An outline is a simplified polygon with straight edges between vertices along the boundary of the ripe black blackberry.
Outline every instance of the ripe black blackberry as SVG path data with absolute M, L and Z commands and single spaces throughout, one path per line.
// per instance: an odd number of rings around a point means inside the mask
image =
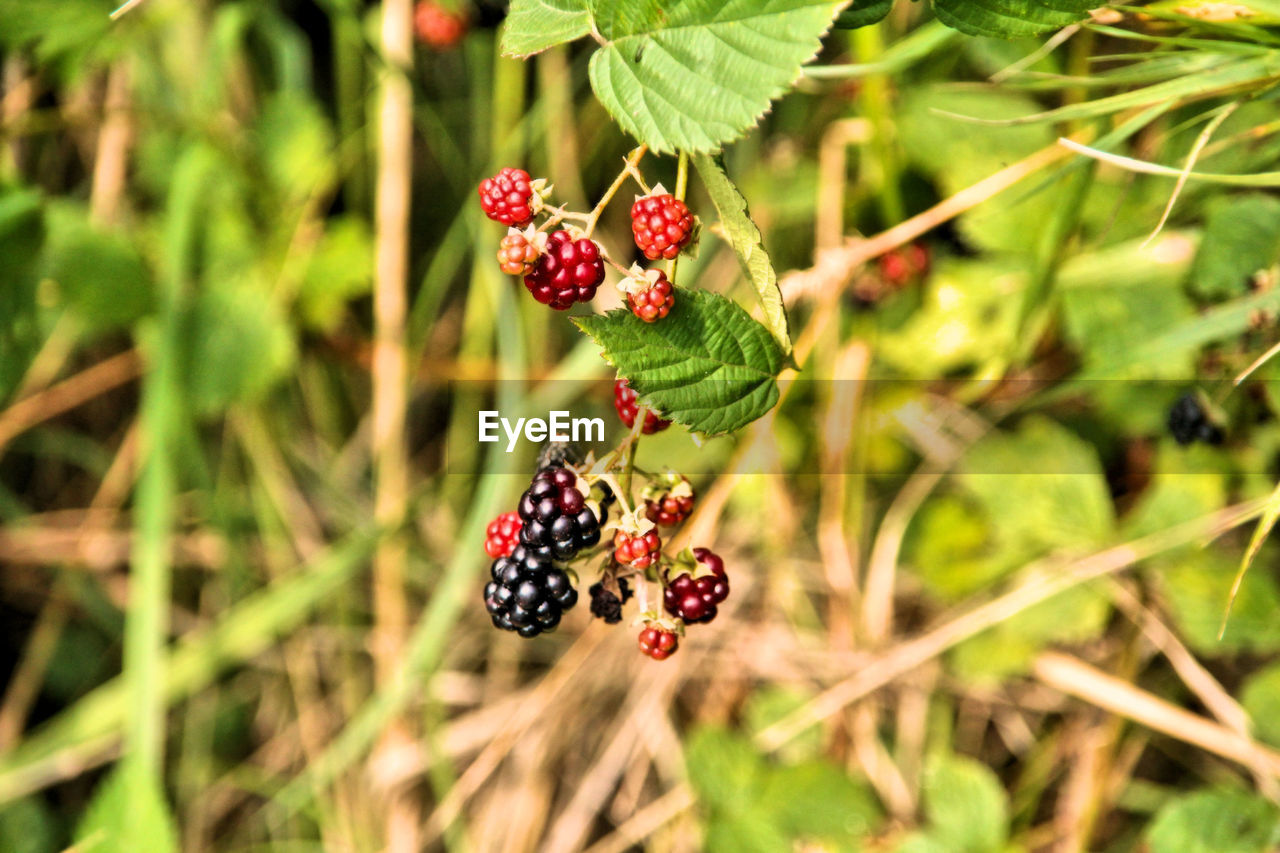
M 517 546 L 510 556 L 497 559 L 491 565 L 491 580 L 484 589 L 485 605 L 495 627 L 516 632 L 528 639 L 554 629 L 560 622 L 563 612 L 573 607 L 578 597 L 567 573 L 549 561 L 538 558 L 522 546 Z
M 518 504 L 518 512 L 523 522 L 519 540 L 531 554 L 544 561 L 557 560 L 567 561 L 574 558 L 580 550 L 597 544 L 601 539 L 600 526 L 608 512 L 602 506 L 599 518 L 586 501 L 587 496 L 577 487 L 578 477 L 571 469 L 560 467 L 540 470 Z
M 1212 421 L 1201 400 L 1195 392 L 1187 392 L 1177 399 L 1169 411 L 1167 422 L 1171 434 L 1180 445 L 1188 445 L 1196 441 L 1200 441 L 1213 445 L 1221 444 L 1224 438 L 1223 430 Z

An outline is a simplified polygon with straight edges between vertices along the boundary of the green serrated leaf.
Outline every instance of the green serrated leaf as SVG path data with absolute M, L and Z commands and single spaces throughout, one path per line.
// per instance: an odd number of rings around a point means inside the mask
M 764 247 L 759 229 L 750 218 L 745 198 L 725 173 L 722 160 L 706 155 L 696 155 L 692 159 L 719 214 L 730 243 L 762 302 L 767 326 L 785 355 L 789 355 L 792 350 L 785 307 L 775 271 Z
M 856 29 L 876 23 L 885 18 L 892 9 L 894 0 L 855 0 L 844 11 L 840 12 L 836 19 L 835 26 L 841 29 Z
M 762 803 L 773 823 L 792 838 L 850 839 L 868 836 L 882 817 L 875 796 L 865 783 L 856 781 L 841 769 L 826 761 L 811 761 L 798 764 L 770 768 L 764 788 Z
M 690 783 L 700 800 L 708 808 L 732 812 L 748 809 L 758 800 L 764 783 L 765 763 L 750 742 L 741 736 L 722 728 L 708 727 L 698 729 L 689 740 L 685 750 Z
M 1190 287 L 1195 294 L 1207 299 L 1219 299 L 1246 294 L 1249 290 L 1249 279 L 1257 272 L 1273 265 L 1280 259 L 1280 200 L 1264 195 L 1219 198 L 1209 205 L 1204 236 L 1194 262 Z
M 1280 745 L 1280 664 L 1274 664 L 1249 677 L 1245 682 L 1240 695 L 1241 702 L 1251 718 L 1259 738 L 1273 746 Z
M 1151 853 L 1260 853 L 1274 849 L 1280 841 L 1280 809 L 1261 797 L 1239 791 L 1225 790 L 1202 790 L 1172 801 L 1163 807 L 1148 826 L 1145 837 Z
M 79 205 L 51 204 L 48 211 L 48 244 L 42 276 L 56 283 L 63 300 L 76 314 L 83 327 L 90 332 L 98 332 L 126 326 L 150 312 L 156 301 L 153 281 L 139 254 L 120 234 L 90 228 L 86 209 Z
M 291 329 L 279 309 L 263 297 L 264 288 L 251 282 L 227 282 L 201 292 L 183 317 L 187 350 L 184 354 L 184 385 L 191 408 L 201 416 L 215 415 L 234 403 L 251 401 L 259 398 L 290 372 L 296 357 L 296 346 Z
M 776 404 L 779 395 L 775 379 L 786 359 L 769 331 L 732 300 L 708 291 L 676 288 L 676 305 L 663 321 L 648 325 L 623 308 L 605 314 L 572 318 L 603 350 L 604 356 L 635 389 L 641 401 L 696 432 L 714 436 L 735 431 L 768 412 Z
M 577 39 L 591 33 L 591 22 L 586 6 L 586 0 L 512 0 L 501 38 L 501 50 L 504 55 L 515 57 L 526 57 L 559 44 Z
M 591 0 L 590 7 L 596 29 L 607 43 L 590 58 L 590 80 L 598 97 L 622 128 L 656 152 L 714 152 L 755 125 L 776 98 L 785 93 L 800 76 L 801 66 L 815 56 L 840 4 L 818 0 L 777 0 L 763 5 L 755 0 L 689 0 L 660 4 L 647 0 Z
M 988 767 L 971 759 L 959 756 L 946 756 L 933 761 L 927 769 L 924 790 L 924 811 L 930 825 L 930 835 L 945 840 L 949 850 L 971 853 L 993 853 L 1001 849 L 1008 832 L 1008 808 L 1006 795 L 1000 781 Z
M 948 26 L 970 35 L 1009 38 L 1032 36 L 1052 31 L 1086 19 L 1088 11 L 1094 4 L 1086 0 L 934 0 L 934 9 L 938 19 Z

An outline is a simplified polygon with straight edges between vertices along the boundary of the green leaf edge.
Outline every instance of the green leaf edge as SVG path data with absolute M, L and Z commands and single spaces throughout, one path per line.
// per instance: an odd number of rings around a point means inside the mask
M 760 230 L 750 218 L 747 201 L 725 172 L 722 157 L 695 153 L 691 158 L 725 227 L 725 234 L 745 273 L 756 291 L 765 315 L 765 324 L 786 357 L 791 360 L 793 347 L 789 334 L 789 325 L 784 301 L 771 260 L 763 245 Z

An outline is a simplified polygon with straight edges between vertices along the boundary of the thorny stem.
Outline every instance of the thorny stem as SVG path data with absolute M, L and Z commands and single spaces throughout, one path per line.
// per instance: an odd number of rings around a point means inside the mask
M 636 591 L 638 607 L 641 614 L 645 614 L 649 613 L 648 590 L 648 581 L 642 577 L 637 577 Z
M 647 151 L 647 146 L 642 145 L 635 149 L 627 156 L 623 169 L 597 203 L 588 218 L 585 230 L 587 237 L 592 234 L 599 218 L 610 201 L 631 174 L 637 164 Z
M 538 229 L 538 231 L 545 231 L 555 226 L 565 219 L 569 219 L 583 222 L 587 222 L 589 218 L 588 214 L 576 213 L 557 206 L 544 204 L 544 209 L 553 211 L 554 215 L 547 219 Z
M 683 202 L 686 196 L 688 177 L 688 153 L 682 150 L 679 155 L 677 176 L 674 197 Z M 669 263 L 668 276 L 671 286 L 675 286 L 679 254 L 677 253 L 676 257 L 672 258 Z
M 606 483 L 613 491 L 624 514 L 630 514 L 632 511 L 630 505 L 629 496 L 623 490 L 617 480 L 614 479 L 613 475 L 606 472 L 600 475 L 600 480 Z
M 645 195 L 649 195 L 652 191 L 635 164 L 631 162 L 627 162 L 623 169 L 640 185 Z
M 602 250 L 601 256 L 606 262 L 625 277 L 629 277 L 631 275 L 630 270 L 624 267 L 619 263 L 615 261 L 605 253 Z

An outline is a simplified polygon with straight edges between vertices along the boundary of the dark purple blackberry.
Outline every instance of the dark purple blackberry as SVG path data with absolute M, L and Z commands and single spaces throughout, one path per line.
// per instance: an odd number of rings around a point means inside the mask
M 509 556 L 496 559 L 491 566 L 491 580 L 484 589 L 485 606 L 495 627 L 516 632 L 522 637 L 529 638 L 554 629 L 560 622 L 563 612 L 573 607 L 578 597 L 567 573 L 549 561 L 534 556 L 524 546 L 517 546 Z
M 1171 434 L 1180 445 L 1188 445 L 1196 441 L 1214 445 L 1221 444 L 1224 438 L 1223 430 L 1212 421 L 1201 400 L 1195 392 L 1187 392 L 1178 398 L 1169 411 L 1167 422 Z
M 625 578 L 617 581 L 620 597 L 604 587 L 603 583 L 597 582 L 588 589 L 591 596 L 590 611 L 592 615 L 602 619 L 608 624 L 616 624 L 622 620 L 622 605 L 633 595 Z
M 518 511 L 523 523 L 519 539 L 531 555 L 548 562 L 555 560 L 567 561 L 574 558 L 581 549 L 593 546 L 600 541 L 600 526 L 604 519 L 598 517 L 586 503 L 586 496 L 576 487 L 577 477 L 569 468 L 558 467 L 544 469 L 537 474 L 519 502 Z M 601 515 L 606 517 L 607 511 L 602 508 Z

